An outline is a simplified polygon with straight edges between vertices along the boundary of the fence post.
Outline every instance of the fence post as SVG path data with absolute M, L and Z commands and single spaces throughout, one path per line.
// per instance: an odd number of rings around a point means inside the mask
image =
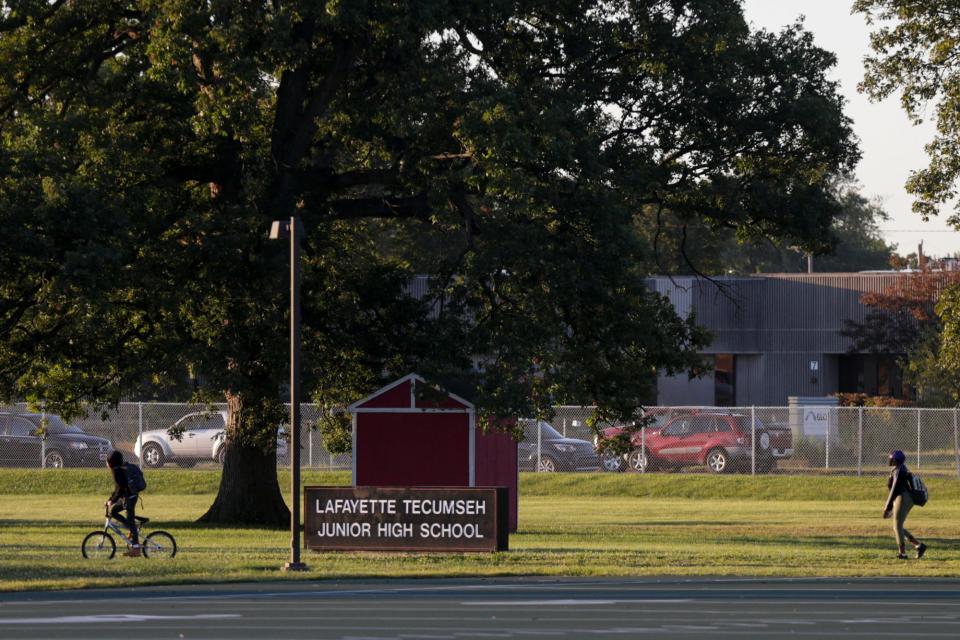
M 309 468 L 313 468 L 312 456 L 313 452 L 313 439 L 314 433 L 312 429 L 308 429 L 308 465 Z
M 537 433 L 537 444 L 536 467 L 536 471 L 539 472 L 541 471 L 542 454 L 542 435 L 539 418 L 535 422 Z
M 920 467 L 920 460 L 921 452 L 920 454 L 921 440 L 921 409 L 917 408 L 917 453 L 916 457 L 917 459 L 916 468 L 919 469 Z
M 958 421 L 957 408 L 955 405 L 953 412 L 953 423 L 954 445 L 955 462 L 957 477 L 960 478 L 960 438 L 958 438 Z
M 829 428 L 831 421 L 830 417 L 837 415 L 833 410 L 829 410 L 828 417 L 825 427 L 825 469 L 829 471 L 830 453 L 830 430 Z
M 644 472 L 649 471 L 649 461 L 647 457 L 646 450 L 646 424 L 641 429 L 641 451 L 642 457 L 644 461 Z
M 138 451 L 142 451 L 143 417 L 143 402 L 138 402 L 138 434 L 137 438 L 138 442 Z
M 751 406 L 751 475 L 756 475 L 756 427 L 755 406 Z
M 565 417 L 563 418 L 562 429 L 562 433 L 563 437 L 567 438 L 567 430 L 566 432 L 567 426 L 567 418 Z
M 863 406 L 858 406 L 858 447 L 857 470 L 857 476 L 862 476 L 862 470 L 863 426 Z
M 43 437 L 41 440 L 41 458 L 40 462 L 41 468 L 46 468 L 46 462 L 45 447 L 48 434 L 46 430 L 47 428 L 47 424 L 45 412 L 45 403 L 41 408 L 41 424 L 43 427 Z

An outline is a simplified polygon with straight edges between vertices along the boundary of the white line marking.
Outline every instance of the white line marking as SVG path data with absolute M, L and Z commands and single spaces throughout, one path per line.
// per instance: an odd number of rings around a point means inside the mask
M 693 601 L 688 599 L 611 599 L 607 600 L 601 599 L 555 599 L 553 600 L 500 600 L 478 601 L 464 601 L 459 604 L 466 606 L 561 606 L 594 605 L 635 604 L 689 603 Z
M 234 618 L 240 618 L 240 614 L 208 614 L 186 615 L 150 615 L 128 614 L 102 614 L 100 615 L 76 616 L 67 616 L 47 618 L 16 618 L 0 619 L 0 625 L 60 624 L 69 623 L 81 624 L 111 622 L 133 622 L 179 620 L 221 619 Z

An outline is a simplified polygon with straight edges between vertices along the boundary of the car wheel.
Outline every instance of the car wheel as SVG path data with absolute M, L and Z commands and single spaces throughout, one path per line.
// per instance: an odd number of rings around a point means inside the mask
M 538 472 L 553 473 L 558 471 L 558 467 L 556 461 L 552 457 L 548 456 L 541 456 L 538 466 Z
M 755 466 L 756 472 L 761 473 L 770 473 L 774 469 L 776 465 L 776 461 L 773 459 L 762 459 L 757 461 Z
M 608 450 L 601 453 L 601 467 L 603 471 L 610 472 L 621 472 L 626 466 L 625 460 L 623 455 Z
M 176 462 L 177 466 L 184 468 L 191 468 L 197 465 L 197 459 L 187 458 L 177 459 Z
M 758 441 L 760 446 L 763 451 L 769 451 L 771 442 L 770 434 L 765 431 L 760 434 Z
M 63 456 L 59 451 L 51 450 L 52 451 L 47 451 L 44 457 L 44 467 L 49 468 L 63 468 L 66 466 L 66 462 Z
M 726 451 L 720 448 L 716 448 L 708 452 L 706 459 L 707 466 L 710 471 L 718 474 L 726 472 L 729 468 L 730 464 L 730 460 Z
M 649 458 L 642 450 L 638 449 L 631 452 L 630 453 L 627 458 L 627 464 L 629 468 L 638 473 L 646 473 L 649 469 Z
M 225 446 L 221 446 L 218 450 L 215 457 L 217 464 L 223 465 L 225 460 L 225 456 L 226 448 Z
M 144 445 L 141 452 L 141 460 L 146 467 L 155 468 L 163 466 L 165 458 L 162 448 L 155 443 L 149 443 Z

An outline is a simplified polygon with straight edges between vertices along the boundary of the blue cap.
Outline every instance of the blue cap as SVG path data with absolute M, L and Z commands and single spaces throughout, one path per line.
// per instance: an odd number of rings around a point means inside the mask
M 905 463 L 906 456 L 902 450 L 894 450 L 890 452 L 889 459 L 889 463 L 891 466 Z

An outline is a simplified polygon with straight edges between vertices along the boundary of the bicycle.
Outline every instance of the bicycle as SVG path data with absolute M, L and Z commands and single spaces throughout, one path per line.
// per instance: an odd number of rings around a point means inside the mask
M 89 559 L 112 559 L 116 552 L 116 543 L 110 532 L 116 533 L 127 546 L 129 551 L 132 547 L 132 543 L 127 534 L 125 525 L 118 524 L 108 509 L 103 530 L 93 531 L 84 538 L 81 548 L 83 557 Z M 154 531 L 144 536 L 143 525 L 149 522 L 150 518 L 135 516 L 141 536 L 141 551 L 144 557 L 153 558 L 173 558 L 177 552 L 177 544 L 175 539 L 170 533 L 160 530 Z

